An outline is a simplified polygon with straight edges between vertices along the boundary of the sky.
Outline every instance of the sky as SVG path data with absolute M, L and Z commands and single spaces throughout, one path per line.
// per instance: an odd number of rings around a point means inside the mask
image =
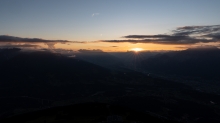
M 78 49 L 87 48 L 108 50 L 111 51 L 125 51 L 135 47 L 140 47 L 144 49 L 155 50 L 172 50 L 176 50 L 180 48 L 179 44 L 171 43 L 166 44 L 159 42 L 154 43 L 154 41 L 137 43 L 126 41 L 113 41 L 116 40 L 131 40 L 125 36 L 134 35 L 173 35 L 179 27 L 196 26 L 206 27 L 209 26 L 215 26 L 220 24 L 220 18 L 219 14 L 220 10 L 220 0 L 0 0 L 0 35 L 7 35 L 25 38 L 38 38 L 48 40 L 66 40 L 71 41 L 88 42 L 84 45 L 78 43 L 67 46 L 55 44 L 60 48 L 65 48 L 78 47 Z M 183 47 L 190 45 L 185 43 L 181 45 Z M 132 40 L 138 40 L 135 36 Z M 220 32 L 211 32 L 215 34 Z M 214 41 L 215 44 L 218 41 Z

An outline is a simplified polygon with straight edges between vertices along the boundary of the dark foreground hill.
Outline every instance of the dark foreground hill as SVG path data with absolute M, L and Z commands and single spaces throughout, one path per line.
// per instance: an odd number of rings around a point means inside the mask
M 123 107 L 115 105 L 111 105 L 102 103 L 84 103 L 80 104 L 77 104 L 68 106 L 64 106 L 43 110 L 34 112 L 15 116 L 8 118 L 0 120 L 1 123 L 10 123 L 14 122 L 27 123 L 31 122 L 32 123 L 85 123 L 136 123 L 134 122 L 143 123 L 153 122 L 162 123 L 177 123 L 177 122 L 162 118 L 158 117 L 152 116 L 143 112 L 139 112 Z
M 199 92 L 186 85 L 166 80 L 151 77 L 141 73 L 130 70 L 113 71 L 75 58 L 70 58 L 59 54 L 46 51 L 26 52 L 21 51 L 18 49 L 7 49 L 5 50 L 0 50 L 0 101 L 0 118 L 4 118 L 16 115 L 33 112 L 45 109 L 49 109 L 53 112 L 51 108 L 68 105 L 81 104 L 87 102 L 103 103 L 112 105 L 116 105 L 129 108 L 138 112 L 142 112 L 148 116 L 152 116 L 157 118 L 167 119 L 184 122 L 220 122 L 220 96 L 203 92 Z M 24 117 L 29 117 L 28 115 L 24 115 Z

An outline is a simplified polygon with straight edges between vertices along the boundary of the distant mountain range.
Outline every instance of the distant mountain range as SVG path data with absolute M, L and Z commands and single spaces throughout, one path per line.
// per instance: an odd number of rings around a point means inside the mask
M 191 48 L 186 50 L 180 51 L 175 51 L 162 54 L 159 54 L 149 58 L 142 61 L 142 67 L 146 70 L 150 71 L 154 73 L 172 75 L 177 75 L 193 77 L 199 77 L 207 79 L 215 79 L 220 80 L 220 49 L 219 49 L 215 47 L 209 47 L 207 48 Z

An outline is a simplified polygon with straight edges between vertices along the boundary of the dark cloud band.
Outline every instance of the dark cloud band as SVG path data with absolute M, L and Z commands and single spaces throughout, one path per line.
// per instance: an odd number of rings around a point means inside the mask
M 154 35 L 130 35 L 124 36 L 121 38 L 125 38 L 125 40 L 103 40 L 103 42 L 121 42 L 140 43 L 147 43 L 166 44 L 190 44 L 203 43 L 216 42 L 220 42 L 220 25 L 213 25 L 211 26 L 189 26 L 179 27 L 174 30 L 170 31 L 173 33 L 169 34 L 165 34 L 161 35 L 162 34 Z
M 32 43 L 30 42 L 35 43 L 45 43 L 49 42 L 62 43 L 70 42 L 71 41 L 63 40 L 48 40 L 36 38 L 23 38 L 11 36 L 5 35 L 0 35 L 0 42 L 25 42 Z

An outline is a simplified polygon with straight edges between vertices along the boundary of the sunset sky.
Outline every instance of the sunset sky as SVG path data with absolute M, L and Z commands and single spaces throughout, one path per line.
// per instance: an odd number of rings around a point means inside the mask
M 100 49 L 104 51 L 126 51 L 135 48 L 142 48 L 145 50 L 179 50 L 196 45 L 212 45 L 219 46 L 220 32 L 220 18 L 219 14 L 220 10 L 220 0 L 0 0 L 0 35 L 5 35 L 23 38 L 38 38 L 46 40 L 66 40 L 71 41 L 68 43 L 59 43 L 54 44 L 54 48 L 61 48 L 77 50 L 78 49 Z M 27 43 L 36 44 L 36 42 L 16 42 L 16 45 L 26 45 Z M 46 47 L 45 43 L 42 40 L 41 44 L 37 43 L 40 47 Z M 11 45 L 5 42 L 0 44 L 2 46 Z M 71 43 L 73 40 L 81 43 Z

